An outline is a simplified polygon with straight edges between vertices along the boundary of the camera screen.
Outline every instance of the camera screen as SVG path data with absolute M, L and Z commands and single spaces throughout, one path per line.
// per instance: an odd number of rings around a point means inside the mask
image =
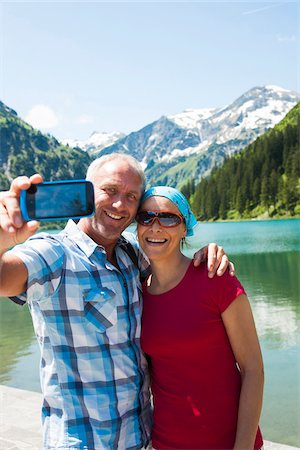
M 27 201 L 28 210 L 35 213 L 34 214 L 36 218 L 52 218 L 81 216 L 85 215 L 87 210 L 86 191 L 86 183 L 67 183 L 58 185 L 52 184 L 39 185 L 36 193 L 28 194 Z

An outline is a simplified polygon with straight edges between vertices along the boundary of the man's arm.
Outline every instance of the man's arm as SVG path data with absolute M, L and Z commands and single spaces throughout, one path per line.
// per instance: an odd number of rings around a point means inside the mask
M 16 256 L 5 253 L 0 259 L 0 296 L 16 296 L 22 293 L 26 290 L 28 273 L 25 264 Z
M 23 242 L 29 237 L 34 234 L 37 229 L 39 224 L 35 221 L 25 222 L 21 215 L 19 202 L 21 189 L 29 189 L 31 184 L 40 183 L 43 178 L 37 174 L 30 177 L 18 177 L 12 183 L 9 191 L 1 192 L 0 195 L 0 295 L 5 296 L 13 296 L 18 295 L 25 291 L 27 283 L 27 279 L 28 275 L 26 266 L 18 257 L 7 253 L 7 250 L 15 245 Z
M 226 271 L 228 269 L 231 276 L 235 276 L 235 271 L 234 264 L 229 261 L 228 257 L 224 251 L 223 247 L 219 246 L 215 243 L 211 243 L 206 246 L 202 248 L 195 253 L 193 258 L 195 267 L 199 266 L 202 263 L 207 263 L 208 271 L 208 276 L 211 278 L 217 273 L 218 276 L 222 276 Z M 151 273 L 150 264 L 149 260 L 140 247 L 136 238 L 136 235 L 130 232 L 124 232 L 123 235 L 129 240 L 134 242 L 138 249 L 138 256 L 139 268 L 144 279 Z
M 195 267 L 199 266 L 202 262 L 207 262 L 208 275 L 211 279 L 216 273 L 218 276 L 222 276 L 226 271 L 228 269 L 231 276 L 235 276 L 235 271 L 234 264 L 229 261 L 228 257 L 224 251 L 223 247 L 219 246 L 215 243 L 211 243 L 197 251 L 194 255 L 194 263 Z

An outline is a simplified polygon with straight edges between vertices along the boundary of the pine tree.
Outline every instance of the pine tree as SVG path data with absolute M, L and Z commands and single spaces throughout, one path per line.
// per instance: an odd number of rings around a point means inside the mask
M 300 210 L 300 169 L 299 165 L 300 159 L 299 137 L 300 121 L 300 104 L 299 102 L 276 127 L 258 138 L 238 155 L 226 159 L 222 167 L 213 169 L 209 177 L 201 181 L 195 188 L 195 193 L 193 197 L 193 208 L 202 219 L 226 218 L 230 210 L 237 210 L 241 217 L 248 217 L 253 209 L 261 205 L 267 212 L 293 215 Z

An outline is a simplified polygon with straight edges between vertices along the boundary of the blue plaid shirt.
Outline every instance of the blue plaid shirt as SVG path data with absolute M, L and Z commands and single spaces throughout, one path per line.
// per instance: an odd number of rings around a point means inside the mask
M 138 269 L 123 248 L 124 238 L 120 239 L 115 250 L 120 271 L 107 261 L 105 250 L 77 228 L 74 222 L 69 221 L 64 231 L 55 235 L 40 233 L 12 250 L 14 254 L 20 257 L 28 269 L 28 285 L 26 293 L 11 299 L 23 305 L 27 300 L 31 312 L 36 335 L 41 349 L 41 382 L 44 399 L 42 411 L 44 435 L 44 449 L 77 449 L 84 450 L 119 449 L 139 449 L 148 444 L 151 422 L 151 411 L 149 397 L 149 381 L 146 361 L 140 349 L 141 288 Z M 139 252 L 140 267 L 146 270 L 149 265 Z

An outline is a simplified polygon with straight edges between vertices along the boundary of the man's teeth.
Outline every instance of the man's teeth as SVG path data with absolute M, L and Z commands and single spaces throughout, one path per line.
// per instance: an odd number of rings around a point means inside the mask
M 122 216 L 116 215 L 111 213 L 107 211 L 106 212 L 106 213 L 109 217 L 113 219 L 118 220 L 122 219 Z

